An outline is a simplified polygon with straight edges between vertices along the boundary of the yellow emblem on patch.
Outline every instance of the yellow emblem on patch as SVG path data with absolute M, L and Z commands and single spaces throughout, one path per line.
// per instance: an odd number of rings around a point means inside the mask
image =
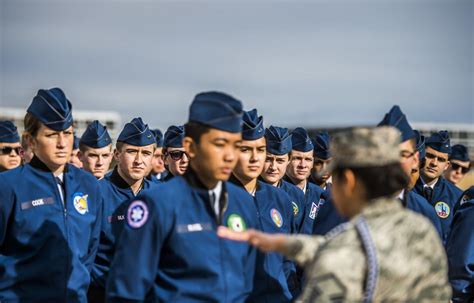
M 79 193 L 75 193 L 73 196 L 73 203 L 76 210 L 76 211 L 82 215 L 84 215 L 87 211 L 88 213 L 88 196 L 87 194 Z

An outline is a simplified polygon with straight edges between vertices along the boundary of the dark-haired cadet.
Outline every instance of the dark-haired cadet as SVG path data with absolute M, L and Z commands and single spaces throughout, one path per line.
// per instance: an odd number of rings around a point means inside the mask
M 102 196 L 96 179 L 90 174 L 68 164 L 73 145 L 73 129 L 72 106 L 62 90 L 57 88 L 39 90 L 28 109 L 24 121 L 25 131 L 34 156 L 30 163 L 0 174 L 0 302 L 87 302 L 86 294 L 90 281 L 90 272 L 96 253 L 99 239 L 102 204 Z
M 252 290 L 255 265 L 256 250 L 245 243 L 237 243 L 219 238 L 216 233 L 217 227 L 223 225 L 237 231 L 258 227 L 257 211 L 250 195 L 244 190 L 227 181 L 238 160 L 239 150 L 242 138 L 242 103 L 227 94 L 216 92 L 206 92 L 196 95 L 191 105 L 188 122 L 185 126 L 184 148 L 190 159 L 190 167 L 183 176 L 176 176 L 169 181 L 141 193 L 130 205 L 126 213 L 126 225 L 117 244 L 115 256 L 109 275 L 107 287 L 108 302 L 244 302 Z
M 0 121 L 0 172 L 16 168 L 21 164 L 22 148 L 20 142 L 20 138 L 18 134 L 17 127 L 10 121 Z
M 293 212 L 295 217 L 295 224 L 298 230 L 300 229 L 304 213 L 305 200 L 303 192 L 299 188 L 283 179 L 284 178 L 291 154 L 292 147 L 291 136 L 288 131 L 288 129 L 274 126 L 271 126 L 265 130 L 266 148 L 266 159 L 264 164 L 264 168 L 260 176 L 262 180 L 267 183 L 282 189 L 291 197 L 292 201 Z
M 324 203 L 319 207 L 318 216 L 314 223 L 312 234 L 320 235 L 324 235 L 338 225 L 347 221 L 337 211 L 331 197 L 331 190 L 332 184 L 331 175 L 326 168 L 330 163 L 332 159 L 330 151 L 330 135 L 326 132 L 322 132 L 317 134 L 313 141 L 314 147 L 314 163 L 309 181 L 314 183 L 324 190 L 323 199 Z
M 305 213 L 303 217 L 300 229 L 300 233 L 309 234 L 313 234 L 314 223 L 320 208 L 325 202 L 323 198 L 325 191 L 318 186 L 308 181 L 314 161 L 314 146 L 307 132 L 304 128 L 298 127 L 291 133 L 292 147 L 290 162 L 287 168 L 285 180 L 295 185 L 302 190 L 305 196 Z
M 421 171 L 421 175 L 414 189 L 418 194 L 423 195 L 434 208 L 437 215 L 441 223 L 443 244 L 445 242 L 448 235 L 454 212 L 457 203 L 462 195 L 462 191 L 450 182 L 443 178 L 443 174 L 449 165 L 449 156 L 451 152 L 451 148 L 449 135 L 447 131 L 441 131 L 431 135 L 425 142 L 425 164 Z
M 183 146 L 183 142 L 185 135 L 185 131 L 183 126 L 178 126 L 172 125 L 166 130 L 164 137 L 164 143 L 163 154 L 165 165 L 168 171 L 168 175 L 163 179 L 164 182 L 168 181 L 175 176 L 179 175 L 183 175 L 186 171 L 188 167 L 189 163 L 189 158 L 185 151 Z
M 400 154 L 400 163 L 403 170 L 410 179 L 413 170 L 419 168 L 419 153 L 416 147 L 416 139 L 417 135 L 411 127 L 406 117 L 401 110 L 399 106 L 395 105 L 391 109 L 384 117 L 384 119 L 377 126 L 392 126 L 398 129 L 401 133 Z M 430 203 L 423 197 L 411 190 L 408 184 L 408 187 L 398 192 L 398 198 L 404 207 L 421 214 L 428 218 L 432 223 L 442 239 L 442 229 L 440 221 Z
M 104 197 L 104 211 L 102 219 L 102 227 L 100 237 L 100 243 L 96 258 L 92 270 L 92 282 L 88 294 L 89 302 L 105 302 L 105 288 L 108 274 L 115 250 L 115 244 L 124 226 L 128 203 L 132 199 L 143 190 L 149 188 L 153 183 L 146 178 L 151 168 L 151 163 L 155 147 L 155 139 L 147 124 L 144 123 L 141 118 L 134 118 L 131 122 L 127 123 L 119 135 L 114 153 L 117 165 L 110 175 L 108 175 L 99 182 Z
M 333 197 L 337 210 L 351 221 L 339 226 L 324 237 L 320 236 L 268 234 L 253 230 L 237 233 L 220 226 L 218 234 L 222 237 L 250 243 L 265 251 L 277 251 L 296 261 L 306 269 L 306 283 L 302 295 L 297 302 L 448 302 L 452 291 L 447 280 L 447 262 L 445 253 L 439 237 L 430 222 L 424 217 L 405 209 L 393 198 L 395 193 L 406 187 L 408 178 L 400 166 L 400 158 L 398 146 L 400 142 L 399 132 L 391 127 L 378 127 L 376 128 L 356 128 L 334 134 L 331 148 L 333 159 L 329 168 L 333 177 Z
M 452 146 L 452 151 L 449 160 L 450 164 L 448 168 L 444 174 L 444 178 L 457 186 L 463 179 L 467 174 L 469 172 L 471 163 L 469 157 L 469 152 L 466 146 L 459 144 Z
M 86 130 L 83 134 L 79 142 L 79 151 L 78 156 L 82 164 L 82 168 L 86 171 L 91 173 L 98 179 L 102 179 L 108 171 L 112 160 L 112 141 L 106 127 L 96 120 L 89 124 Z
M 154 135 L 156 142 L 156 148 L 153 156 L 152 163 L 152 168 L 150 173 L 147 178 L 155 183 L 160 183 L 166 177 L 168 173 L 165 167 L 164 160 L 163 151 L 164 141 L 164 137 L 162 133 L 159 129 L 153 129 L 151 130 Z
M 288 234 L 297 233 L 294 217 L 292 201 L 285 191 L 257 179 L 263 170 L 266 159 L 266 142 L 262 116 L 258 116 L 257 109 L 244 112 L 243 119 L 242 141 L 239 158 L 230 181 L 245 189 L 252 197 L 253 201 L 257 208 L 257 213 L 259 221 L 259 229 L 269 233 L 283 233 Z M 296 272 L 295 264 L 276 253 L 258 253 L 257 257 L 254 282 L 254 288 L 247 301 L 254 302 L 289 302 L 299 294 L 299 284 Z

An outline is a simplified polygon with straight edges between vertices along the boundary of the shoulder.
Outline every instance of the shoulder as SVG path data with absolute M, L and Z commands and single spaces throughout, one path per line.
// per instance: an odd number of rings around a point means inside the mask
M 98 186 L 98 181 L 92 174 L 85 171 L 76 167 L 73 165 L 68 164 L 67 169 L 67 173 L 71 175 L 74 179 L 74 180 L 79 182 L 83 184 L 91 184 L 95 186 Z
M 440 181 L 449 192 L 457 196 L 461 196 L 463 193 L 463 191 L 455 185 L 444 178 L 442 177 L 440 177 Z
M 310 190 L 315 192 L 318 196 L 321 196 L 324 192 L 324 190 L 320 187 L 319 186 L 308 181 L 307 184 L 309 190 L 310 188 Z

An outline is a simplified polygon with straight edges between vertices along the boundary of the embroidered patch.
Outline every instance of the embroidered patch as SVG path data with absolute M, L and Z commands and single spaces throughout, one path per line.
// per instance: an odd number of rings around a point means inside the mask
M 227 224 L 228 228 L 234 231 L 238 232 L 242 232 L 246 230 L 246 225 L 242 217 L 236 214 L 232 214 L 228 217 Z
M 280 228 L 283 224 L 283 220 L 281 215 L 279 211 L 275 209 L 271 209 L 270 214 L 273 221 L 276 225 L 276 226 Z
M 148 209 L 146 205 L 143 201 L 137 200 L 133 202 L 132 202 L 129 207 L 127 213 L 127 221 L 130 227 L 135 228 L 139 228 L 145 224 L 148 218 Z
M 88 195 L 80 192 L 76 192 L 78 193 L 74 193 L 73 198 L 73 204 L 77 212 L 83 215 L 89 211 L 88 208 Z
M 312 202 L 311 209 L 309 215 L 309 216 L 311 219 L 315 219 L 316 218 L 320 208 L 324 203 L 325 201 L 322 199 L 320 199 L 317 204 L 314 202 Z
M 299 212 L 299 208 L 297 204 L 295 203 L 297 202 L 292 202 L 292 205 L 294 216 L 297 216 Z
M 444 219 L 448 217 L 450 214 L 450 208 L 448 204 L 442 201 L 440 201 L 435 204 L 435 210 L 437 214 L 439 217 Z

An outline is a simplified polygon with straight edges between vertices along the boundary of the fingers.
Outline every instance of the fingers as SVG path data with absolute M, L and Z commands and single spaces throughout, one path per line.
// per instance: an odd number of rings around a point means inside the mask
M 224 238 L 231 240 L 243 242 L 245 242 L 249 241 L 249 236 L 248 232 L 237 232 L 233 231 L 228 228 L 223 226 L 219 226 L 217 232 L 218 236 Z

